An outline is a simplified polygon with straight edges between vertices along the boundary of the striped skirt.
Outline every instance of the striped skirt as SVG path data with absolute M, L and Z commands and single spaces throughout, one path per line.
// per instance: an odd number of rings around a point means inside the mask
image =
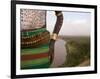
M 38 29 L 33 31 L 27 31 L 21 32 L 21 69 L 34 69 L 45 68 L 49 68 L 50 64 L 49 55 L 49 49 L 50 35 L 48 31 L 44 28 L 40 28 L 42 29 Z

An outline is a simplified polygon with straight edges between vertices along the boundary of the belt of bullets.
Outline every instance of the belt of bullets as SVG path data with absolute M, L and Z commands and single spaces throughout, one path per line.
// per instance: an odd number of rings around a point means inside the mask
M 50 35 L 48 31 L 43 31 L 45 32 L 41 32 L 39 33 L 38 31 L 38 34 L 34 35 L 35 34 L 31 35 L 33 34 L 25 36 L 21 36 L 21 48 L 27 48 L 36 47 L 49 43 L 50 39 Z

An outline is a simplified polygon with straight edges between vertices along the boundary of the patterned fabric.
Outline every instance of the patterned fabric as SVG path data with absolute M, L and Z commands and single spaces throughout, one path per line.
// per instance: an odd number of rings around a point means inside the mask
M 46 21 L 45 23 L 46 17 L 46 11 L 39 10 L 31 9 L 20 9 L 20 13 L 21 23 L 21 30 L 32 29 L 34 29 L 44 27 L 46 26 Z
M 44 28 L 40 28 L 42 29 L 38 29 L 29 31 L 25 31 L 21 33 L 21 47 L 24 48 L 37 47 L 42 46 L 40 45 L 48 44 L 50 39 L 50 35 L 48 31 Z
M 50 62 L 48 53 L 49 49 L 49 45 L 47 44 L 48 45 L 43 45 L 37 48 L 32 48 L 22 49 L 21 52 L 21 69 L 31 69 L 44 68 L 48 68 L 50 66 Z
M 49 49 L 50 35 L 48 31 L 44 28 L 40 28 L 42 29 L 37 29 L 33 31 L 25 31 L 20 34 L 22 34 L 21 37 L 21 69 L 32 69 L 36 68 L 34 69 L 41 68 L 48 68 L 50 64 L 49 55 Z M 28 36 L 27 34 L 26 32 L 28 32 Z
M 50 33 L 49 35 L 49 33 L 46 29 L 45 27 L 46 25 L 46 21 L 45 23 L 46 17 L 46 11 L 37 10 L 33 9 L 20 9 L 20 17 L 21 23 L 20 21 L 21 25 L 21 67 L 20 65 L 21 69 L 31 69 L 44 68 L 48 68 L 50 66 L 49 51 Z

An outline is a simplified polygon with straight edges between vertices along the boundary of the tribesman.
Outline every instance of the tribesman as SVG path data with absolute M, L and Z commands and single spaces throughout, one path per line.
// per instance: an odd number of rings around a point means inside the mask
M 49 68 L 52 63 L 52 62 L 54 58 L 54 48 L 55 42 L 57 38 L 63 22 L 63 15 L 61 11 L 55 11 L 55 14 L 57 18 L 55 25 L 54 30 L 51 36 L 50 34 L 46 29 L 46 11 L 39 10 L 29 9 L 20 9 L 20 17 L 21 23 L 20 21 L 21 29 L 21 69 L 26 69 L 43 68 Z

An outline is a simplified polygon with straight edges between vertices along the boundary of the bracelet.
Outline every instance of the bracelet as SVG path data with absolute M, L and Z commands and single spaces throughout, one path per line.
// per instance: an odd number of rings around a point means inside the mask
M 54 33 L 51 35 L 51 39 L 56 40 L 57 40 L 58 36 L 56 33 Z
M 57 16 L 59 16 L 63 14 L 61 12 L 56 15 Z

